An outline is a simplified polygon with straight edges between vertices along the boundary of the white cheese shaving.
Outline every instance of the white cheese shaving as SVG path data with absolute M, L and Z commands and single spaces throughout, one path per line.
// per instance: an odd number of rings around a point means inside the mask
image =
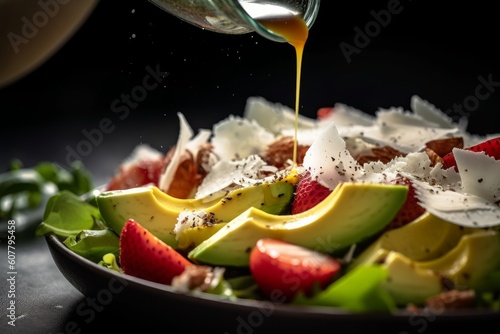
M 310 171 L 312 178 L 317 180 L 321 184 L 333 190 L 340 182 L 348 182 L 357 178 L 361 175 L 362 171 L 361 165 L 353 158 L 351 154 L 346 148 L 346 142 L 340 136 L 334 123 L 326 127 L 309 148 L 304 157 L 303 166 Z
M 375 116 L 366 113 L 362 111 L 352 107 L 346 105 L 341 103 L 336 103 L 334 106 L 333 112 L 328 115 L 324 118 L 318 121 L 321 127 L 326 126 L 331 123 L 335 123 L 338 128 L 349 127 L 354 125 L 369 126 L 373 125 L 375 120 Z
M 427 154 L 423 152 L 410 152 L 406 156 L 395 158 L 386 164 L 379 162 L 370 162 L 361 167 L 346 148 L 346 144 L 332 123 L 316 140 L 305 155 L 304 165 L 320 183 L 332 189 L 340 182 L 348 181 L 361 182 L 386 183 L 396 178 L 404 176 L 414 181 L 418 199 L 421 205 L 428 211 L 443 219 L 462 226 L 475 227 L 486 227 L 500 224 L 500 209 L 498 202 L 500 195 L 500 162 L 484 154 L 458 149 L 454 150 L 459 168 L 468 170 L 457 174 L 453 169 L 443 170 L 441 164 L 431 167 L 431 162 Z
M 426 127 L 404 124 L 395 124 L 377 121 L 373 126 L 366 127 L 364 126 L 354 126 L 340 129 L 339 132 L 344 137 L 359 137 L 368 142 L 376 144 L 379 146 L 390 146 L 404 153 L 409 153 L 417 151 L 423 148 L 427 142 L 434 139 L 442 138 L 457 132 L 457 129 L 443 129 L 431 127 Z M 393 113 L 398 111 L 391 110 L 386 113 Z
M 288 107 L 278 103 L 272 103 L 261 97 L 248 97 L 244 113 L 244 118 L 256 122 L 265 129 L 275 135 L 282 134 L 284 130 L 294 129 L 296 120 L 295 117 L 295 111 Z M 298 125 L 299 129 L 313 128 L 317 127 L 317 120 L 306 117 L 302 115 L 299 115 L 298 120 Z
M 410 103 L 412 111 L 417 115 L 423 119 L 435 124 L 440 127 L 445 128 L 454 128 L 456 127 L 460 129 L 460 131 L 464 131 L 467 125 L 467 119 L 462 117 L 457 125 L 448 115 L 447 115 L 439 109 L 432 104 L 416 95 L 413 95 L 411 99 Z
M 439 189 L 439 186 L 419 181 L 414 181 L 415 186 L 420 205 L 429 212 L 442 219 L 461 226 L 470 227 L 487 227 L 500 225 L 500 207 L 492 202 L 476 196 L 451 190 Z
M 176 239 L 178 239 L 179 234 L 184 230 L 195 227 L 201 226 L 206 222 L 205 218 L 207 214 L 204 210 L 195 211 L 186 209 L 186 210 L 181 211 L 177 219 L 177 222 L 174 227 L 173 231 L 176 236 Z
M 375 114 L 375 118 L 364 115 L 361 111 L 345 107 L 337 109 L 331 116 L 332 120 L 337 116 L 340 121 L 336 124 L 342 137 L 351 138 L 360 138 L 367 142 L 380 146 L 391 146 L 400 151 L 406 153 L 414 152 L 422 149 L 427 141 L 457 134 L 459 133 L 459 129 L 446 115 L 430 105 L 415 95 L 413 98 L 413 108 L 419 112 L 406 111 L 400 107 L 394 107 L 387 109 L 380 108 Z M 353 116 L 346 116 L 346 114 L 353 113 Z M 429 119 L 424 117 L 429 115 Z
M 411 179 L 415 178 L 428 180 L 434 178 L 429 175 L 432 169 L 430 166 L 431 162 L 426 153 L 418 152 L 414 152 L 402 157 L 397 157 L 393 159 L 386 164 L 378 161 L 374 162 L 365 163 L 363 167 L 365 172 L 357 181 L 375 183 L 387 183 L 403 176 Z
M 214 125 L 212 142 L 215 154 L 222 160 L 228 160 L 239 159 L 262 152 L 267 146 L 275 140 L 275 136 L 271 133 L 262 127 L 255 121 L 246 119 L 236 116 L 230 115 L 228 118 Z
M 500 203 L 500 161 L 481 152 L 476 152 L 454 148 L 453 152 L 460 174 L 464 193 L 474 195 L 495 203 Z
M 477 136 L 465 132 L 466 119 L 457 123 L 433 105 L 417 96 L 412 96 L 410 112 L 399 107 L 378 110 L 373 116 L 343 104 L 336 104 L 334 112 L 319 121 L 302 117 L 299 121 L 298 138 L 299 144 L 310 145 L 300 170 L 309 170 L 313 178 L 331 190 L 340 182 L 368 182 L 385 183 L 402 176 L 410 178 L 413 182 L 420 205 L 432 214 L 458 225 L 472 227 L 486 227 L 500 225 L 500 162 L 483 154 L 460 149 L 453 149 L 460 173 L 451 168 L 444 171 L 440 163 L 433 166 L 427 154 L 422 151 L 428 141 L 454 136 L 463 136 L 465 147 L 498 135 Z M 256 97 L 248 99 L 244 117 L 231 116 L 213 126 L 211 142 L 214 149 L 213 159 L 209 163 L 208 173 L 197 190 L 195 198 L 211 198 L 223 196 L 231 190 L 269 181 L 282 171 L 266 164 L 258 154 L 281 135 L 294 135 L 295 115 L 290 108 Z M 370 151 L 372 147 L 389 145 L 406 154 L 387 163 L 375 162 L 366 163 L 362 166 L 354 159 L 353 155 Z M 192 130 L 180 113 L 181 127 L 177 148 L 195 151 L 203 143 L 209 140 L 211 132 L 207 130 L 201 131 L 197 138 L 191 140 Z M 205 222 L 206 213 L 186 211 L 180 214 L 175 234 L 188 226 L 198 226 Z M 163 176 L 163 185 L 168 184 L 168 178 L 177 168 L 172 164 Z
M 262 171 L 266 175 L 272 171 L 273 174 L 277 172 L 277 168 L 272 166 L 267 165 L 265 161 L 257 155 L 251 155 L 241 160 L 220 160 L 213 166 L 211 172 L 204 178 L 195 195 L 195 198 L 214 197 L 224 196 L 228 191 L 243 187 L 254 185 L 265 181 L 265 177 L 261 174 Z
M 193 135 L 193 131 L 182 113 L 178 112 L 177 114 L 179 118 L 180 122 L 180 130 L 174 153 L 171 160 L 169 164 L 165 170 L 160 177 L 159 183 L 159 187 L 162 191 L 167 192 L 180 163 L 180 159 L 186 147 L 187 143 Z
M 163 172 L 160 177 L 159 183 L 159 187 L 162 191 L 167 192 L 180 163 L 183 154 L 187 149 L 191 152 L 193 156 L 196 156 L 201 146 L 205 143 L 207 143 L 211 135 L 210 131 L 202 128 L 194 138 L 193 137 L 194 133 L 191 127 L 188 123 L 183 114 L 179 112 L 177 113 L 180 123 L 180 130 L 172 158 L 166 169 Z

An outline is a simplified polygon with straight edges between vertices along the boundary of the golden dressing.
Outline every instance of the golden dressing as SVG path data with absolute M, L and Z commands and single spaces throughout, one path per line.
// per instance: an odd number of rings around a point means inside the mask
M 300 92 L 301 72 L 303 53 L 306 41 L 308 37 L 309 30 L 306 24 L 302 18 L 298 16 L 284 16 L 280 17 L 276 17 L 261 19 L 258 20 L 260 24 L 279 35 L 283 36 L 287 41 L 290 44 L 296 49 L 296 90 L 295 113 L 295 129 L 293 153 L 293 167 L 297 166 L 297 157 L 298 143 L 297 139 L 299 110 L 300 104 Z

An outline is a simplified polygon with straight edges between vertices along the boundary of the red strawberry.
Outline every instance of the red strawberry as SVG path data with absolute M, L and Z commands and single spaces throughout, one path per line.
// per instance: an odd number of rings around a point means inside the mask
M 392 229 L 404 226 L 420 216 L 425 213 L 426 210 L 418 204 L 418 200 L 416 196 L 415 189 L 410 179 L 404 177 L 400 177 L 390 182 L 394 184 L 406 185 L 409 187 L 407 197 L 405 202 L 391 222 L 387 225 L 386 229 Z
M 271 298 L 283 297 L 288 301 L 292 300 L 297 293 L 302 292 L 307 294 L 312 293 L 316 285 L 319 288 L 324 288 L 335 279 L 341 268 L 340 262 L 336 259 L 325 254 L 319 253 L 307 248 L 279 240 L 263 238 L 257 241 L 256 246 L 251 250 L 249 266 L 253 277 L 263 294 Z
M 306 173 L 299 181 L 296 188 L 294 200 L 292 205 L 291 214 L 297 214 L 303 212 L 310 209 L 315 206 L 330 194 L 332 191 L 311 178 L 310 172 L 306 172 Z
M 483 152 L 487 155 L 493 157 L 497 160 L 500 160 L 500 137 L 494 137 L 496 138 L 489 139 L 480 143 L 465 148 L 463 149 L 475 152 Z M 457 172 L 458 170 L 453 152 L 451 152 L 442 157 L 443 163 L 443 168 L 446 169 L 454 167 Z
M 126 275 L 127 274 L 154 282 L 165 284 L 171 284 L 173 278 L 183 272 L 187 266 L 194 265 L 169 245 L 160 240 L 136 221 L 130 219 L 126 223 L 120 235 L 120 265 Z

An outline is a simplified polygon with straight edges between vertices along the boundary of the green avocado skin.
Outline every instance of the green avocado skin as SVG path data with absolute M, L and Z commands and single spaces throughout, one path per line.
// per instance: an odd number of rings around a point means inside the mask
M 380 232 L 394 218 L 406 199 L 408 188 L 401 185 L 358 183 L 345 182 L 336 187 L 329 196 L 309 210 L 296 215 L 273 215 L 251 207 L 231 221 L 225 226 L 189 252 L 188 257 L 194 262 L 212 265 L 243 267 L 249 266 L 249 255 L 251 250 L 260 238 L 274 238 L 326 253 L 334 254 L 347 251 L 351 245 L 356 244 Z

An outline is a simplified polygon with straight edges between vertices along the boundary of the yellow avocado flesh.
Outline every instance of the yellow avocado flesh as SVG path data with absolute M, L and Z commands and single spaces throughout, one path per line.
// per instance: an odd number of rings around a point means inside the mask
M 387 251 L 383 264 L 389 273 L 388 279 L 384 282 L 383 286 L 394 298 L 398 304 L 405 305 L 409 303 L 422 304 L 428 298 L 446 290 L 443 284 L 445 280 L 449 282 L 456 288 L 460 290 L 473 289 L 489 291 L 500 291 L 500 282 L 491 282 L 487 280 L 488 275 L 495 270 L 500 270 L 500 235 L 498 231 L 478 229 L 470 234 L 463 235 L 457 245 L 444 255 L 435 259 L 427 261 L 415 261 L 395 251 Z
M 433 270 L 417 268 L 414 261 L 397 252 L 389 251 L 385 254 L 385 261 L 383 265 L 388 270 L 388 277 L 382 285 L 383 288 L 388 291 L 395 301 L 398 306 L 405 306 L 410 303 L 420 305 L 424 303 L 426 299 L 443 291 L 443 283 L 441 278 Z
M 195 247 L 214 234 L 237 215 L 250 207 L 254 207 L 271 214 L 279 215 L 285 212 L 288 212 L 289 206 L 293 196 L 294 188 L 292 184 L 286 181 L 267 184 L 261 184 L 250 189 L 246 188 L 233 192 L 219 201 L 213 206 L 204 210 L 210 215 L 212 223 L 184 229 L 179 232 L 177 236 L 177 249 L 185 251 Z
M 433 270 L 439 274 L 448 277 L 454 284 L 457 288 L 466 287 L 470 287 L 476 289 L 490 288 L 483 287 L 484 278 L 494 269 L 500 269 L 500 232 L 492 230 L 477 230 L 476 232 L 463 236 L 458 245 L 443 256 L 430 261 L 425 261 L 418 264 L 419 268 Z
M 193 227 L 183 230 L 178 233 L 178 238 L 177 249 L 184 251 L 188 251 L 192 249 L 200 244 L 205 240 L 209 238 L 217 232 L 227 224 L 223 223 L 218 223 L 218 224 Z
M 406 199 L 408 187 L 401 185 L 359 183 L 341 183 L 325 199 L 309 210 L 295 215 L 277 215 L 269 214 L 255 208 L 250 208 L 231 221 L 209 238 L 188 253 L 188 257 L 196 262 L 214 265 L 239 266 L 248 266 L 249 260 L 249 253 L 259 239 L 264 238 L 271 238 L 278 239 L 326 253 L 332 253 L 344 249 L 369 237 L 382 230 L 394 217 Z
M 462 235 L 473 232 L 474 228 L 466 228 L 446 221 L 427 212 L 422 215 L 410 223 L 401 227 L 384 232 L 376 241 L 371 244 L 357 256 L 355 260 L 348 266 L 348 270 L 358 265 L 359 263 L 368 262 L 374 263 L 385 257 L 388 251 L 396 251 L 409 258 L 416 261 L 429 260 L 439 257 L 446 253 L 458 244 Z
M 155 186 L 147 186 L 128 189 L 103 192 L 96 197 L 97 204 L 104 221 L 119 235 L 127 220 L 134 219 L 161 240 L 175 248 L 177 247 L 178 242 L 174 233 L 174 228 L 177 223 L 179 214 L 186 210 L 197 211 L 204 210 L 212 216 L 214 220 L 220 223 L 229 221 L 245 210 L 255 205 L 260 208 L 274 210 L 287 205 L 293 195 L 293 184 L 289 183 L 290 179 L 285 178 L 274 183 L 262 183 L 258 185 L 234 190 L 228 193 L 224 197 L 193 199 L 178 199 L 167 194 Z
M 160 239 L 170 245 L 176 244 L 175 236 L 173 234 L 173 229 L 177 221 L 177 217 L 182 210 L 187 209 L 200 209 L 208 206 L 219 199 L 208 202 L 202 200 L 184 199 L 179 199 L 168 195 L 155 186 L 144 186 L 122 190 L 117 190 L 102 192 L 95 198 L 101 215 L 108 226 L 119 235 L 127 220 L 134 219 Z

